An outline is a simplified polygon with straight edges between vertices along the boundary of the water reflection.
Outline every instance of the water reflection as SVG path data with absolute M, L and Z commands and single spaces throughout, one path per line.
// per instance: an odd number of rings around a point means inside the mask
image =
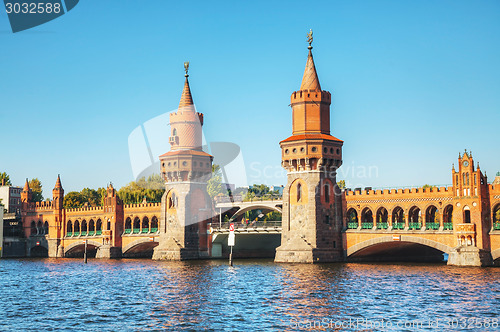
M 276 264 L 267 260 L 241 260 L 231 267 L 224 261 L 174 262 L 158 262 L 147 260 L 91 260 L 85 265 L 77 259 L 51 259 L 35 260 L 0 260 L 0 283 L 2 287 L 2 299 L 0 306 L 4 316 L 0 323 L 0 330 L 43 330 L 58 329 L 69 330 L 80 329 L 105 331 L 128 330 L 268 330 L 333 329 L 329 323 L 361 319 L 397 322 L 414 320 L 441 319 L 444 325 L 446 318 L 499 318 L 500 268 L 459 268 L 438 264 L 348 264 L 296 265 Z M 359 328 L 344 328 L 341 330 L 359 330 Z M 323 325 L 309 326 L 307 322 Z M 389 328 L 393 330 L 404 330 L 404 328 Z

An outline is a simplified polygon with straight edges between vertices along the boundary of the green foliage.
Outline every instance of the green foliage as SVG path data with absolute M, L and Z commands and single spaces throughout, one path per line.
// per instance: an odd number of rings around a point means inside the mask
M 102 198 L 103 198 L 97 190 L 92 189 L 88 188 L 84 188 L 80 193 L 84 201 L 85 202 L 86 202 L 91 206 L 98 206 L 102 205 Z M 106 194 L 106 190 L 103 188 L 98 188 L 104 190 L 104 195 Z
M 41 202 L 43 201 L 42 190 L 42 186 L 41 182 L 38 178 L 34 178 L 29 181 L 29 186 L 32 191 L 32 201 L 37 202 Z
M 498 208 L 495 213 L 495 222 L 499 222 L 500 224 L 500 208 Z
M 78 208 L 82 207 L 86 201 L 84 196 L 79 192 L 70 192 L 65 195 L 64 197 L 63 206 L 65 209 Z
M 421 187 L 424 189 L 432 189 L 437 188 L 437 187 L 433 185 L 426 184 Z
M 265 221 L 281 221 L 282 219 L 282 214 L 276 211 L 272 211 L 272 212 L 267 213 L 264 218 Z
M 338 187 L 341 189 L 345 189 L 346 187 L 346 185 L 345 180 L 341 180 L 337 182 Z
M 224 189 L 222 185 L 222 173 L 219 165 L 212 165 L 212 175 L 210 179 L 208 180 L 207 185 L 207 191 L 209 195 L 212 199 L 216 196 L 224 192 Z
M 4 181 L 5 179 L 5 185 L 11 186 L 12 185 L 9 175 L 5 172 L 1 173 L 0 174 L 0 185 L 3 179 Z
M 136 181 L 131 182 L 127 185 L 121 188 L 118 192 L 119 196 L 125 204 L 141 203 L 145 197 L 148 202 L 159 202 L 165 190 L 164 182 L 160 175 L 154 174 L 147 178 L 143 177 Z
M 269 187 L 268 186 L 264 184 L 260 184 L 260 185 L 255 184 L 249 188 L 245 195 L 243 199 L 244 201 L 248 201 L 252 200 L 256 198 L 264 200 L 270 200 L 276 198 L 280 196 L 280 194 L 279 190 L 271 191 Z

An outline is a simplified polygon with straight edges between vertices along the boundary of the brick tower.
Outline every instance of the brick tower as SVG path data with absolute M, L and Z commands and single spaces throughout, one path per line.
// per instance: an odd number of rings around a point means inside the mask
M 53 189 L 53 199 L 52 203 L 53 213 L 53 224 L 49 223 L 48 244 L 48 253 L 49 257 L 63 257 L 64 249 L 61 243 L 61 239 L 63 236 L 63 210 L 64 190 L 61 183 L 60 176 L 58 175 L 55 186 Z
M 277 248 L 275 262 L 296 262 L 300 263 L 333 262 L 343 260 L 341 230 L 342 226 L 341 211 L 341 199 L 336 181 L 336 169 L 342 165 L 342 141 L 330 135 L 330 114 L 331 94 L 321 89 L 312 54 L 312 31 L 308 34 L 309 51 L 305 69 L 300 89 L 292 93 L 291 100 L 293 127 L 292 136 L 280 142 L 282 153 L 282 165 L 287 171 L 287 183 L 283 195 L 283 214 L 281 246 Z
M 188 61 L 185 65 L 186 74 L 184 86 L 178 110 L 170 115 L 171 135 L 169 139 L 172 150 L 160 156 L 161 172 L 166 184 L 166 191 L 162 198 L 162 209 L 159 228 L 160 232 L 159 245 L 154 249 L 153 259 L 164 260 L 182 260 L 208 257 L 207 220 L 212 216 L 211 212 L 212 207 L 210 199 L 207 193 L 207 182 L 211 175 L 213 157 L 202 150 L 202 136 L 203 114 L 196 112 L 191 93 L 188 78 Z
M 491 225 L 485 221 L 489 220 L 489 197 L 487 180 L 480 170 L 479 164 L 475 167 L 472 153 L 465 151 L 463 155 L 459 154 L 458 161 L 458 171 L 453 167 L 452 173 L 453 181 L 453 210 L 452 215 L 454 234 L 457 240 L 457 247 L 449 254 L 448 265 L 471 266 L 484 266 L 491 265 L 492 261 L 490 240 L 489 233 Z
M 124 207 L 122 201 L 111 183 L 107 187 L 106 192 L 107 194 L 103 202 L 103 209 L 104 213 L 102 234 L 103 240 L 103 244 L 97 249 L 96 258 L 120 258 L 122 254 L 122 240 L 121 235 L 124 231 L 123 226 Z

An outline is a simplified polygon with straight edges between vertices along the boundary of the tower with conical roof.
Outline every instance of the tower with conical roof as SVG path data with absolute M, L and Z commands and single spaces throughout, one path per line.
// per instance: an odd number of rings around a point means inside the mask
M 189 63 L 185 62 L 185 81 L 178 110 L 170 115 L 170 127 L 171 133 L 169 140 L 171 147 L 170 151 L 160 156 L 161 173 L 166 185 L 166 191 L 162 198 L 162 212 L 159 228 L 160 235 L 159 244 L 154 250 L 153 259 L 174 260 L 196 259 L 208 256 L 207 223 L 211 215 L 211 206 L 210 199 L 207 193 L 207 182 L 211 175 L 213 157 L 202 150 L 202 136 L 203 114 L 196 111 L 193 101 L 188 78 L 188 71 Z
M 292 135 L 279 143 L 282 150 L 282 165 L 287 171 L 287 183 L 283 195 L 283 213 L 281 246 L 277 248 L 275 260 L 279 262 L 298 262 L 302 263 L 343 261 L 341 230 L 342 226 L 341 215 L 341 200 L 336 181 L 336 172 L 342 163 L 342 141 L 330 135 L 330 114 L 331 94 L 321 89 L 312 54 L 312 31 L 308 34 L 309 50 L 306 65 L 300 89 L 292 93 L 291 99 L 292 117 Z

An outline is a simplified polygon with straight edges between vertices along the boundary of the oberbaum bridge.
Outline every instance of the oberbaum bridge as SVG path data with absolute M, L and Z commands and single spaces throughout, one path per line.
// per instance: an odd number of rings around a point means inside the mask
M 52 201 L 32 203 L 32 193 L 27 181 L 23 190 L 21 215 L 27 243 L 27 256 L 69 257 L 82 256 L 86 241 L 90 253 L 97 258 L 148 257 L 158 260 L 179 260 L 227 257 L 228 223 L 221 223 L 223 214 L 234 220 L 236 227 L 235 257 L 272 257 L 280 263 L 314 263 L 356 261 L 443 261 L 443 254 L 448 254 L 448 264 L 460 266 L 488 266 L 500 262 L 500 220 L 494 217 L 500 209 L 500 177 L 490 185 L 470 153 L 459 154 L 457 166 L 452 169 L 452 186 L 385 190 L 339 190 L 336 179 L 337 170 L 342 164 L 342 140 L 330 135 L 330 115 L 331 93 L 321 89 L 313 58 L 310 32 L 307 62 L 300 88 L 291 94 L 292 122 L 292 135 L 281 141 L 282 165 L 287 171 L 287 181 L 281 200 L 240 202 L 229 199 L 214 203 L 207 193 L 207 182 L 211 175 L 213 157 L 202 150 L 202 128 L 204 116 L 195 109 L 186 72 L 184 85 L 178 111 L 170 115 L 171 133 L 169 140 L 172 149 L 159 157 L 166 190 L 160 203 L 124 204 L 110 184 L 102 206 L 63 209 L 64 191 L 59 176 L 54 188 Z M 242 225 L 241 220 L 248 210 L 275 211 L 282 213 L 282 221 Z

